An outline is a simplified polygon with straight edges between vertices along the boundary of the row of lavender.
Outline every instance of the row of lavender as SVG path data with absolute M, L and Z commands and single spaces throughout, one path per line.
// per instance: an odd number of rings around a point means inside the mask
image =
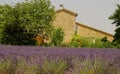
M 68 48 L 48 47 L 30 46 L 0 46 L 0 73 L 3 74 L 11 74 L 11 72 L 13 72 L 12 74 L 31 74 L 29 73 L 38 74 L 120 74 L 120 50 L 118 49 L 106 49 L 96 48 L 92 49 L 86 48 Z M 24 61 L 22 64 L 22 66 L 20 61 Z M 38 66 L 33 66 L 33 65 L 37 65 Z M 9 62 L 12 61 L 12 63 Z M 52 59 L 52 63 L 51 61 Z
M 118 49 L 107 49 L 95 48 L 91 49 L 87 48 L 61 48 L 53 47 L 55 48 L 49 47 L 45 48 L 47 47 L 31 46 L 0 46 L 0 60 L 4 60 L 11 59 L 14 61 L 16 61 L 22 59 L 26 60 L 28 62 L 26 63 L 32 64 L 32 63 L 36 64 L 35 63 L 39 65 L 47 59 L 48 60 L 55 60 L 53 61 L 63 60 L 67 61 L 67 63 L 71 64 L 71 61 L 74 59 L 84 60 L 88 59 L 92 61 L 96 60 L 97 59 L 106 60 L 108 61 L 110 65 L 114 65 L 115 67 L 120 68 L 120 50 Z

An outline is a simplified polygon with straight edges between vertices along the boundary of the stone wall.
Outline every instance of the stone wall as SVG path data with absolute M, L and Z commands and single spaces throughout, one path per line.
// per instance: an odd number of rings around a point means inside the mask
M 87 37 L 98 38 L 102 38 L 107 37 L 108 40 L 111 41 L 113 40 L 113 35 L 102 31 L 88 26 L 84 25 L 80 23 L 76 22 L 76 18 L 77 14 L 68 10 L 64 9 L 60 9 L 62 10 L 58 10 L 56 13 L 56 18 L 54 22 L 53 21 L 53 25 L 57 28 L 61 28 L 64 32 L 65 34 L 64 38 L 64 42 L 70 42 L 71 39 L 75 33 L 76 29 L 77 31 L 80 36 Z M 77 28 L 75 27 L 78 26 Z
M 102 31 L 100 30 L 95 29 L 91 27 L 89 27 L 80 23 L 76 23 L 77 26 L 78 24 L 78 34 L 85 37 L 89 37 L 98 38 L 102 38 L 107 37 L 108 40 L 111 41 L 113 40 L 113 35 Z
M 66 13 L 65 11 L 61 11 L 56 13 L 56 18 L 54 22 L 53 21 L 53 25 L 57 28 L 62 28 L 62 29 L 64 32 L 65 33 L 64 42 L 69 42 L 74 34 L 74 30 L 75 22 L 76 19 L 75 15 Z

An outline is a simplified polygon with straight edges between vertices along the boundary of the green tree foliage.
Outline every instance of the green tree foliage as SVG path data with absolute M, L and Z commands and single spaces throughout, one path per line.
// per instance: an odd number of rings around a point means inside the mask
M 29 43 L 34 43 L 34 39 L 33 38 L 37 36 L 40 36 L 44 38 L 45 39 L 47 39 L 48 35 L 49 37 L 52 30 L 52 22 L 54 18 L 55 12 L 54 7 L 51 5 L 50 0 L 30 0 L 32 1 L 27 1 L 20 3 L 17 4 L 13 6 L 10 6 L 8 10 L 6 11 L 8 12 L 3 13 L 4 15 L 4 20 L 5 20 L 3 33 L 2 42 L 5 44 L 25 45 L 29 45 Z
M 1 44 L 2 36 L 3 27 L 6 21 L 5 22 L 5 17 L 4 16 L 9 9 L 10 9 L 12 8 L 8 5 L 0 5 L 0 42 Z
M 36 44 L 34 37 L 33 39 L 33 34 L 32 33 L 28 33 L 25 29 L 25 28 L 20 26 L 17 24 L 14 23 L 16 22 L 13 22 L 10 24 L 5 25 L 5 29 L 3 31 L 3 37 L 2 35 L 3 39 L 2 37 L 2 43 L 5 44 L 18 45 L 35 45 L 35 42 Z
M 33 32 L 36 34 L 34 35 L 38 35 L 45 36 L 46 34 L 50 34 L 52 29 L 52 26 L 51 26 L 54 16 L 55 11 L 53 6 L 51 5 L 50 0 L 32 0 L 29 2 L 25 2 L 21 4 L 17 4 L 16 7 L 21 15 L 20 20 L 25 27 L 29 32 Z
M 54 30 L 52 35 L 51 36 L 51 44 L 55 46 L 61 46 L 62 43 L 64 38 L 64 33 L 62 29 L 61 28 L 57 28 L 59 29 Z
M 114 36 L 114 41 L 118 41 L 116 42 L 120 43 L 120 5 L 118 3 L 117 8 L 113 14 L 109 17 L 109 19 L 114 21 L 113 22 L 112 24 L 116 24 L 116 28 Z

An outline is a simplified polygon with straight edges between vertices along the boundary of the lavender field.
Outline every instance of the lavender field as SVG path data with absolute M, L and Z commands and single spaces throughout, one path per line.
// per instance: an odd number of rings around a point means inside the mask
M 19 65 L 17 63 L 22 60 L 27 66 L 34 65 L 36 65 L 36 70 L 38 70 L 34 72 L 34 70 L 32 73 L 30 72 L 30 74 L 87 74 L 120 74 L 120 50 L 118 49 L 111 49 L 91 48 L 68 48 L 48 47 L 30 46 L 0 46 L 0 65 L 3 65 L 3 63 L 7 64 L 8 60 L 12 61 L 11 65 L 14 66 L 15 67 Z M 29 72 L 24 72 L 24 69 L 22 72 L 23 66 L 22 69 L 21 67 L 19 72 L 19 68 L 16 72 L 12 73 L 13 74 L 29 74 Z M 0 73 L 0 74 L 12 74 L 8 72 L 5 72 L 9 70 L 7 69 L 4 73 Z M 0 71 L 2 71 L 2 67 L 0 67 Z M 100 73 L 96 73 L 97 70 Z M 6 67 L 5 65 L 3 68 Z M 56 70 L 57 69 L 57 73 L 56 71 L 55 73 Z M 39 68 L 39 73 L 38 71 Z M 33 68 L 31 69 L 33 70 Z M 58 70 L 57 68 L 59 68 Z M 32 70 L 28 70 L 30 71 Z

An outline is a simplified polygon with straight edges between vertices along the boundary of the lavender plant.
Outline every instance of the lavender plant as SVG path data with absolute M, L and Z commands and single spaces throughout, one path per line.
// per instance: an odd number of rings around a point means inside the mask
M 65 71 L 69 71 L 69 73 L 74 70 L 74 72 L 76 68 L 74 68 L 75 64 L 73 63 L 73 59 L 77 59 L 79 60 L 81 64 L 86 64 L 86 66 L 79 70 L 85 70 L 90 67 L 93 67 L 89 70 L 91 71 L 93 68 L 93 70 L 98 72 L 112 70 L 110 71 L 114 70 L 115 73 L 110 72 L 107 74 L 116 74 L 117 70 L 118 72 L 118 74 L 120 73 L 120 50 L 116 49 L 110 49 L 92 48 L 61 48 L 53 47 L 55 48 L 50 47 L 46 47 L 32 46 L 6 46 L 2 45 L 1 47 L 0 45 L 0 62 L 3 61 L 5 61 L 9 59 L 13 62 L 11 63 L 9 62 L 8 64 L 6 61 L 6 64 L 0 63 L 0 68 L 2 72 L 3 68 L 1 65 L 5 65 L 7 64 L 5 72 L 10 68 L 12 63 L 12 71 L 13 69 L 16 70 L 12 72 L 19 74 L 18 72 L 20 71 L 25 73 L 32 74 L 33 71 L 33 74 L 41 74 L 45 72 L 47 68 L 48 71 L 49 69 L 54 70 L 55 73 L 59 74 L 63 73 L 64 74 Z M 104 62 L 108 61 L 107 62 L 107 67 L 103 68 L 105 64 L 106 67 L 106 63 L 102 63 L 98 61 L 96 63 L 96 58 L 98 58 Z M 20 59 L 24 60 L 25 63 L 20 63 Z M 56 71 L 60 71 L 62 73 L 55 72 Z M 51 59 L 54 62 L 50 62 Z M 63 62 L 58 62 L 60 61 L 65 61 Z M 49 66 L 46 64 L 50 64 Z M 85 61 L 88 60 L 90 61 Z M 47 59 L 47 63 L 46 61 Z M 3 74 L 5 74 L 4 72 Z M 92 63 L 93 62 L 95 63 Z M 109 69 L 110 68 L 112 69 Z
M 47 60 L 43 63 L 42 68 L 42 74 L 65 74 L 65 72 L 68 67 L 66 62 L 61 60 L 62 61 L 58 60 L 60 61 L 51 61 L 53 60 L 47 61 Z
M 72 66 L 74 66 L 72 70 L 72 74 L 119 74 L 117 69 L 113 69 L 115 68 L 113 66 L 109 66 L 109 63 L 106 61 L 96 59 L 95 61 L 87 60 L 82 61 L 76 60 L 72 61 L 74 62 L 74 65 Z
M 11 68 L 12 64 L 12 61 L 11 60 L 7 60 L 5 61 L 0 61 L 0 74 L 10 74 L 12 70 Z

